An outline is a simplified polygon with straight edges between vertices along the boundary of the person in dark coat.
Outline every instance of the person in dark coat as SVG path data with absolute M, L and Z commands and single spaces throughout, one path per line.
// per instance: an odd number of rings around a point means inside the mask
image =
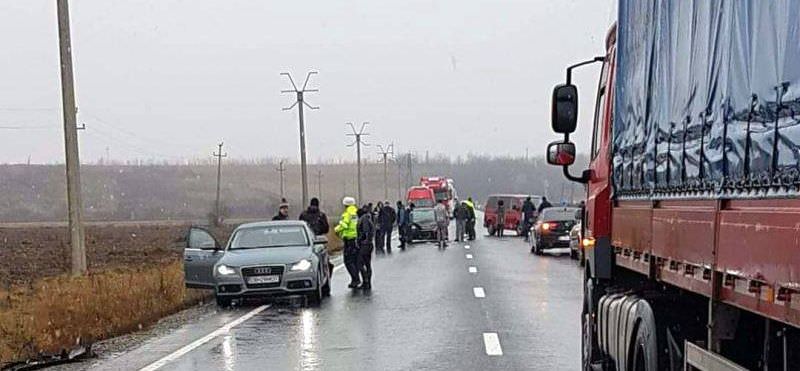
M 548 201 L 546 197 L 543 197 L 541 202 L 537 210 L 538 214 L 541 214 L 543 210 L 547 208 L 552 207 L 552 204 Z
M 383 203 L 379 201 L 373 210 L 372 208 L 373 222 L 373 227 L 375 228 L 374 235 L 374 244 L 376 251 L 376 253 L 381 254 L 385 253 L 384 246 L 384 239 L 380 225 L 380 219 L 382 218 L 383 208 Z
M 496 212 L 497 216 L 495 229 L 498 237 L 503 237 L 504 233 L 505 225 L 505 221 L 506 207 L 503 200 L 498 200 Z
M 381 239 L 380 246 L 386 248 L 386 252 L 390 254 L 391 252 L 391 241 L 394 224 L 397 219 L 397 212 L 392 208 L 390 203 L 386 200 L 379 214 L 377 226 L 380 239 Z
M 399 246 L 401 250 L 405 250 L 406 244 L 406 240 L 407 228 L 409 224 L 409 216 L 407 211 L 404 207 L 401 201 L 397 201 L 397 220 L 398 232 L 400 244 Z
M 454 215 L 456 222 L 456 232 L 455 241 L 459 242 L 464 241 L 464 236 L 466 233 L 466 224 L 469 217 L 469 213 L 468 208 L 465 202 L 460 202 L 456 201 L 456 206 L 454 210 Z
M 284 199 L 280 205 L 279 206 L 278 214 L 273 217 L 272 219 L 273 221 L 284 220 L 288 220 L 289 218 L 288 213 L 289 215 L 289 205 Z
M 534 205 L 530 196 L 528 196 L 524 202 L 522 207 L 523 223 L 523 230 L 522 230 L 525 241 L 529 241 L 530 229 L 536 216 L 536 206 Z
M 371 260 L 373 249 L 373 241 L 375 230 L 371 215 L 371 211 L 368 207 L 364 207 L 363 213 L 359 219 L 357 227 L 358 234 L 357 241 L 359 249 L 358 258 L 358 270 L 361 276 L 362 283 L 360 287 L 364 290 L 370 290 L 372 273 Z
M 316 198 L 312 198 L 310 202 L 310 206 L 299 215 L 299 220 L 305 221 L 317 236 L 326 235 L 330 230 L 328 219 L 326 214 L 319 209 L 319 200 Z

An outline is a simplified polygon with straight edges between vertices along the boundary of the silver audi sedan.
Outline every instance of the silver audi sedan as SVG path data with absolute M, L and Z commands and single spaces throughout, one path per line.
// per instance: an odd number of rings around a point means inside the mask
M 319 304 L 324 296 L 330 296 L 331 270 L 326 246 L 327 240 L 324 236 L 315 236 L 312 230 L 303 221 L 271 221 L 243 224 L 235 229 L 225 247 L 221 248 L 210 232 L 196 226 L 190 230 L 184 255 L 185 278 L 188 287 L 213 288 L 215 293 L 217 304 L 224 307 L 230 305 L 233 300 L 249 297 L 261 297 L 295 295 L 305 295 L 311 305 Z

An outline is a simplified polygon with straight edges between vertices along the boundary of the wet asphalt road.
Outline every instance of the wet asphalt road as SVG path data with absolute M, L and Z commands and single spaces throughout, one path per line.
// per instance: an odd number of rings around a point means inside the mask
M 254 303 L 230 310 L 209 310 L 179 327 L 118 354 L 102 354 L 100 360 L 85 366 L 99 370 L 139 370 L 150 365 L 152 369 L 175 370 L 362 370 L 578 370 L 580 362 L 580 270 L 568 256 L 533 256 L 521 238 L 507 237 L 501 239 L 479 236 L 478 240 L 465 243 L 452 243 L 443 251 L 433 244 L 419 243 L 405 251 L 373 259 L 374 273 L 372 293 L 346 289 L 349 279 L 344 269 L 338 269 L 334 275 L 332 295 L 318 308 L 305 308 L 283 303 Z M 490 340 L 484 341 L 484 333 L 496 333 L 500 346 Z M 243 316 L 248 319 L 231 327 L 230 323 Z

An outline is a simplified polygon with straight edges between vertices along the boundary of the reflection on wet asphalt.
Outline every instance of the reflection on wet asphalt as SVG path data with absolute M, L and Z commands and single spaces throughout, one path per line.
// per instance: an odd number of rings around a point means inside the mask
M 426 370 L 502 369 L 573 370 L 580 368 L 580 334 L 581 270 L 566 256 L 533 256 L 521 238 L 506 237 L 502 240 L 483 237 L 471 242 L 469 251 L 460 243 L 453 243 L 444 252 L 431 244 L 417 244 L 405 252 L 375 257 L 373 291 L 369 293 L 347 290 L 348 277 L 344 269 L 338 270 L 334 278 L 332 294 L 319 308 L 305 308 L 285 303 L 277 303 L 226 333 L 196 348 L 162 368 L 172 370 Z M 97 369 L 138 370 L 255 308 L 259 304 L 249 304 L 245 307 L 220 312 L 161 339 L 154 339 L 129 352 L 93 365 Z M 487 355 L 483 333 L 497 333 L 503 355 Z M 473 287 L 484 287 L 486 298 L 475 298 Z M 469 273 L 469 266 L 477 266 L 477 273 Z M 467 251 L 474 256 L 472 260 L 464 259 Z

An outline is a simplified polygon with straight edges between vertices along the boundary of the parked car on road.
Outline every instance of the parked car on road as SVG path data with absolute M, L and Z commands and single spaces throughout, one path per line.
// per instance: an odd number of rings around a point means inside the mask
M 531 197 L 535 206 L 538 207 L 541 201 L 541 196 L 528 195 L 522 194 L 494 194 L 489 196 L 484 207 L 484 226 L 490 235 L 494 235 L 500 227 L 497 224 L 497 211 L 498 201 L 502 200 L 506 209 L 505 214 L 505 221 L 502 227 L 506 230 L 514 230 L 518 235 L 522 236 L 523 219 L 521 210 L 524 202 L 527 197 Z
M 187 287 L 214 288 L 217 304 L 224 307 L 230 305 L 235 300 L 244 298 L 295 295 L 305 295 L 311 304 L 317 304 L 330 293 L 331 271 L 329 267 L 329 255 L 326 248 L 327 238 L 323 236 L 315 236 L 306 223 L 301 221 L 272 221 L 243 224 L 234 230 L 227 244 L 223 249 L 209 231 L 194 226 L 190 229 L 184 254 L 185 279 Z
M 433 208 L 416 208 L 411 212 L 410 221 L 410 235 L 407 239 L 408 244 L 416 241 L 437 241 L 437 226 L 435 220 Z
M 570 248 L 570 232 L 577 221 L 576 215 L 580 212 L 580 208 L 570 207 L 551 207 L 543 210 L 531 230 L 532 242 L 531 252 L 538 255 L 542 254 L 544 250 L 559 248 Z

